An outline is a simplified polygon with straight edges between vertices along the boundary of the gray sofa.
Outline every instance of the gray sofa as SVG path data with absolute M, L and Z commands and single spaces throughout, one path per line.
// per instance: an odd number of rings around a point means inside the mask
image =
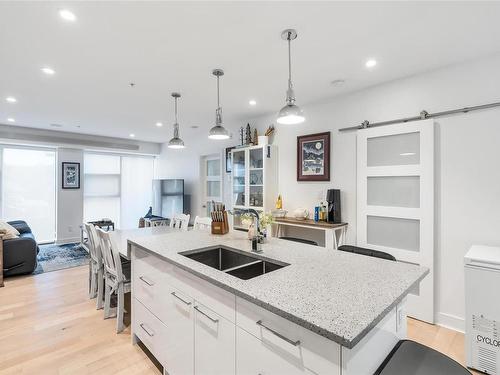
M 3 240 L 3 255 L 4 259 L 3 266 L 4 276 L 10 276 L 33 273 L 37 266 L 37 255 L 39 251 L 39 248 L 34 236 L 26 222 L 21 220 L 17 221 L 12 221 L 8 223 L 16 228 L 21 235 L 17 238 Z

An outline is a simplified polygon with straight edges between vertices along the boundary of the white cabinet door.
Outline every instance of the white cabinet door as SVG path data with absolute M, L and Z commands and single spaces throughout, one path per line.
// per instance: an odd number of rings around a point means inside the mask
M 296 357 L 290 355 L 285 351 L 281 351 L 279 347 L 275 347 L 272 343 L 266 343 L 256 338 L 242 329 L 238 327 L 236 337 L 236 375 L 304 375 L 311 374 Z
M 164 355 L 165 361 L 164 366 L 169 375 L 194 375 L 194 350 L 193 346 L 194 332 L 193 316 L 194 314 L 194 300 L 176 289 L 171 288 L 170 294 L 164 296 L 165 303 L 162 307 L 164 308 L 166 319 L 166 334 L 164 338 L 166 345 L 166 349 Z
M 235 325 L 205 306 L 196 302 L 194 309 L 195 309 L 195 375 L 235 375 Z

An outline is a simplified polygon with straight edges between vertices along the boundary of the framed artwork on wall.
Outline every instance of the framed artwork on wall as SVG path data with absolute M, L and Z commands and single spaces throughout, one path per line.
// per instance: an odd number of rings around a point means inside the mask
M 330 132 L 326 132 L 322 133 L 312 134 L 297 137 L 297 181 L 330 181 Z
M 80 189 L 80 163 L 74 162 L 62 162 L 62 189 Z
M 234 145 L 233 147 L 229 147 L 225 149 L 225 165 L 226 173 L 231 173 L 232 171 L 232 165 L 231 150 L 235 149 Z

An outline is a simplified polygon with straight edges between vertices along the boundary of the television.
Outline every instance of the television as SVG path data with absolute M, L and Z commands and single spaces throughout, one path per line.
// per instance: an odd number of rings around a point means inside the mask
M 152 201 L 153 215 L 171 219 L 176 215 L 181 214 L 185 212 L 184 179 L 161 179 L 159 180 L 153 180 L 152 193 L 153 194 Z

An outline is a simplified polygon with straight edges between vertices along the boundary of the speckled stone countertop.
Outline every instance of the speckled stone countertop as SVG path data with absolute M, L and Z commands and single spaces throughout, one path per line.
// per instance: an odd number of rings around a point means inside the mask
M 248 280 L 242 280 L 179 254 L 180 252 L 217 245 L 223 245 L 239 250 L 251 252 L 251 244 L 244 232 L 233 231 L 223 236 L 214 235 L 201 231 L 180 231 L 160 235 L 131 238 L 130 243 L 150 252 L 181 268 L 314 332 L 349 348 L 353 348 L 373 327 L 389 313 L 428 272 L 426 268 L 404 263 L 395 262 L 338 251 L 327 250 L 323 248 L 272 238 L 262 245 L 263 253 L 250 255 L 285 262 L 291 265 Z

